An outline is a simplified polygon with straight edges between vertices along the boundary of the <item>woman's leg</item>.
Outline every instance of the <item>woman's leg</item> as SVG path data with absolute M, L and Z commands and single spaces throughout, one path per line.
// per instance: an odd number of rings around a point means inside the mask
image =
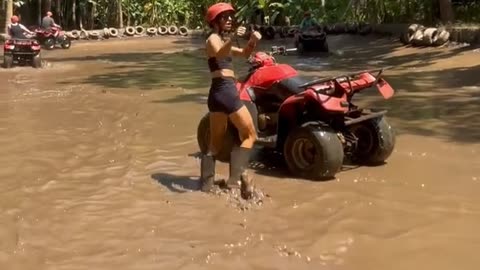
M 242 194 L 244 198 L 250 198 L 253 193 L 253 180 L 248 176 L 247 170 L 251 153 L 253 147 L 256 139 L 256 130 L 251 116 L 247 108 L 243 105 L 242 107 L 228 116 L 239 132 L 240 139 L 242 140 L 240 147 L 235 147 L 232 151 L 230 163 L 230 176 L 226 184 L 231 187 L 238 187 L 238 182 L 240 182 Z
M 230 114 L 229 117 L 232 122 L 239 132 L 241 143 L 240 147 L 251 149 L 256 141 L 256 132 L 252 117 L 250 113 L 244 104 L 239 110 Z

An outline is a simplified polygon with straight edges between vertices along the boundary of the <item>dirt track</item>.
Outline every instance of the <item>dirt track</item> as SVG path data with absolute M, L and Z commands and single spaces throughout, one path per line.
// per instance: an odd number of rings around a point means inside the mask
M 313 182 L 290 178 L 281 162 L 271 159 L 253 164 L 258 185 L 271 196 L 262 206 L 242 212 L 223 195 L 213 196 L 198 192 L 199 161 L 194 157 L 198 150 L 195 133 L 198 121 L 206 110 L 205 102 L 209 84 L 207 66 L 202 50 L 169 54 L 173 50 L 202 46 L 202 40 L 145 39 L 73 44 L 71 49 L 44 52 L 48 66 L 41 70 L 22 68 L 0 71 L 0 79 L 4 83 L 0 96 L 0 138 L 3 148 L 0 188 L 0 264 L 2 269 L 226 269 L 411 269 L 476 269 L 480 261 L 476 255 L 480 214 L 478 190 L 480 183 L 480 109 L 480 53 L 469 49 L 404 48 L 388 39 L 375 40 L 367 37 L 338 36 L 329 39 L 332 56 L 322 58 L 289 56 L 279 57 L 278 61 L 289 62 L 308 76 L 321 76 L 380 66 L 393 66 L 384 76 L 398 90 L 393 100 L 385 101 L 374 91 L 359 98 L 364 105 L 388 107 L 390 121 L 398 132 L 396 151 L 385 166 L 352 168 L 341 172 L 335 181 Z M 228 175 L 227 164 L 219 164 L 219 177 Z M 235 63 L 240 73 L 245 70 L 244 61 Z

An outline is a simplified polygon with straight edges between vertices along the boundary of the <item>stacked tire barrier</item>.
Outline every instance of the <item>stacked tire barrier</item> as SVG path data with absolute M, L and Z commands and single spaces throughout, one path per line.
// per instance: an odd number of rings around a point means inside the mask
M 450 37 L 450 33 L 443 27 L 435 28 L 437 27 L 426 27 L 422 25 L 418 24 L 411 24 L 405 32 L 401 33 L 400 37 L 400 41 L 405 45 L 420 46 L 440 46 L 444 45 L 448 42 Z
M 105 28 L 101 30 L 77 30 L 67 31 L 66 34 L 69 37 L 76 40 L 93 40 L 115 38 L 130 37 L 153 36 L 162 36 L 166 35 L 187 36 L 191 34 L 191 30 L 184 26 L 169 25 L 171 26 L 148 27 L 140 26 L 128 26 L 122 29 L 112 28 Z
M 405 45 L 420 46 L 441 46 L 448 43 L 459 43 L 480 44 L 480 24 L 472 24 L 468 25 L 458 24 L 451 25 L 446 28 L 442 27 L 426 27 L 419 24 L 390 23 L 380 24 L 370 24 L 359 22 L 361 23 L 347 23 L 325 24 L 320 26 L 328 35 L 349 34 L 367 35 L 373 33 L 382 36 L 389 36 L 400 37 L 400 41 Z M 65 34 L 73 40 L 87 40 L 130 37 L 149 36 L 166 36 L 170 35 L 185 36 L 189 36 L 193 38 L 204 38 L 210 30 L 199 27 L 195 29 L 189 29 L 184 26 L 173 26 L 166 25 L 162 26 L 150 27 L 135 26 L 118 29 L 116 28 L 107 28 L 96 30 L 77 30 L 67 31 Z M 298 32 L 298 26 L 270 26 L 248 25 L 246 39 L 248 39 L 252 30 L 257 30 L 261 32 L 265 39 L 286 38 L 294 37 L 296 32 Z M 0 34 L 0 43 L 8 36 Z

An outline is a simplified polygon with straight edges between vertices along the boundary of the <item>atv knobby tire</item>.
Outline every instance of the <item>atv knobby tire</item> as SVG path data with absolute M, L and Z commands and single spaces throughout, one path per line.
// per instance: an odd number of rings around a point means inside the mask
M 40 68 L 42 67 L 42 63 L 40 54 L 38 54 L 32 57 L 32 67 L 35 68 Z
M 357 149 L 353 156 L 353 162 L 362 165 L 378 165 L 383 163 L 393 152 L 396 140 L 394 131 L 384 116 L 379 118 L 376 118 L 353 125 L 350 127 L 350 131 L 358 138 Z
M 71 46 L 71 42 L 70 38 L 69 38 L 65 36 L 63 40 L 62 39 L 61 47 L 64 49 L 69 49 Z
M 314 180 L 325 180 L 334 178 L 336 173 L 340 171 L 343 164 L 344 154 L 343 146 L 336 133 L 330 128 L 317 123 L 310 123 L 293 130 L 288 136 L 285 142 L 283 153 L 287 166 L 292 174 L 299 177 Z
M 13 56 L 11 55 L 4 55 L 4 62 L 3 64 L 4 68 L 12 68 L 13 64 Z
M 55 39 L 51 37 L 45 40 L 44 45 L 47 50 L 51 50 L 54 49 L 55 45 Z
M 215 156 L 216 160 L 223 162 L 229 162 L 230 158 L 230 154 L 235 144 L 239 145 L 240 141 L 238 135 L 238 133 L 231 123 L 229 121 L 225 135 L 223 139 L 223 144 L 219 152 Z M 209 112 L 202 117 L 199 123 L 197 130 L 197 140 L 200 150 L 203 154 L 207 153 L 209 149 L 210 139 L 210 125 Z

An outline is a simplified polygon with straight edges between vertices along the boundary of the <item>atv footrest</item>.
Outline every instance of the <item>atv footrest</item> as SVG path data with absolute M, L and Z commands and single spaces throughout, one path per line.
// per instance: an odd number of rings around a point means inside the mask
M 277 139 L 277 135 L 271 135 L 273 136 L 259 137 L 256 142 L 256 143 L 263 146 L 270 147 L 275 147 Z
M 347 126 L 355 124 L 371 119 L 376 118 L 383 115 L 387 113 L 387 110 L 381 110 L 383 111 L 369 113 L 361 116 L 357 118 L 355 118 L 345 121 L 345 125 Z

